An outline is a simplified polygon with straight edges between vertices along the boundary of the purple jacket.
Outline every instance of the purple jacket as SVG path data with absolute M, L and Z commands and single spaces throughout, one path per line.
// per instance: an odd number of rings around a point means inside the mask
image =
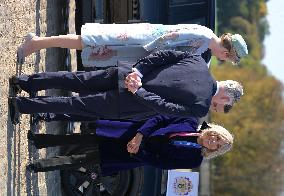
M 143 144 L 154 137 L 169 137 L 170 134 L 180 132 L 196 132 L 198 124 L 198 120 L 195 118 L 184 118 L 158 115 L 146 121 L 145 123 L 141 122 L 135 122 L 127 121 L 123 122 L 119 121 L 103 120 L 97 120 L 97 135 L 106 137 L 107 139 L 100 144 L 102 175 L 108 175 L 123 170 L 147 165 L 163 169 L 187 169 L 199 167 L 203 159 L 201 152 L 201 146 L 194 143 L 187 143 L 187 145 L 180 145 L 170 142 L 152 142 L 146 146 Z M 127 151 L 126 144 L 135 136 L 137 132 L 141 132 L 144 137 L 141 145 L 137 154 L 131 155 Z

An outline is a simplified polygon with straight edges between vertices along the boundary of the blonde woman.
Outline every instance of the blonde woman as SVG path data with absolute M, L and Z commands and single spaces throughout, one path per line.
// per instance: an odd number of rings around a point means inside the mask
M 102 171 L 102 175 L 109 175 L 119 171 L 147 165 L 164 169 L 187 169 L 199 167 L 204 159 L 209 159 L 225 153 L 231 149 L 233 144 L 233 136 L 224 128 L 218 125 L 202 123 L 204 124 L 198 129 L 198 120 L 195 118 L 181 118 L 158 115 L 144 122 L 100 120 L 96 121 L 95 129 L 95 133 L 83 134 L 59 135 L 53 135 L 35 134 L 29 131 L 28 138 L 38 148 L 43 148 L 61 145 L 71 145 L 78 144 L 80 147 L 93 146 L 94 151 L 89 151 L 82 154 L 70 154 L 67 156 L 60 156 L 38 160 L 28 166 L 29 169 L 35 172 L 40 172 L 61 169 L 66 169 L 82 167 L 94 164 L 100 164 Z M 97 144 L 99 148 L 95 148 Z
M 84 67 L 106 67 L 115 65 L 117 60 L 135 61 L 138 59 L 146 56 L 153 52 L 160 50 L 173 50 L 186 51 L 196 55 L 201 55 L 210 49 L 212 54 L 221 60 L 226 60 L 235 63 L 239 63 L 240 59 L 248 54 L 247 45 L 241 35 L 228 33 L 218 37 L 214 34 L 212 30 L 204 26 L 193 24 L 165 25 L 159 24 L 140 23 L 136 24 L 106 24 L 90 23 L 83 26 L 81 30 L 82 35 L 63 35 L 47 37 L 38 37 L 31 33 L 26 36 L 26 40 L 18 49 L 18 61 L 21 65 L 25 61 L 25 57 L 41 49 L 55 47 L 82 50 L 81 56 Z

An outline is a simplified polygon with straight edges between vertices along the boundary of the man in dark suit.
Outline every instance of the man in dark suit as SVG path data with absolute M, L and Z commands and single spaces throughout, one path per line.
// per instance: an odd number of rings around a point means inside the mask
M 239 100 L 243 93 L 242 85 L 234 81 L 228 81 L 216 82 L 212 77 L 205 62 L 201 56 L 192 56 L 186 52 L 170 51 L 159 51 L 140 60 L 133 67 L 129 63 L 119 63 L 118 67 L 114 67 L 104 70 L 88 72 L 51 72 L 34 74 L 29 76 L 25 75 L 12 78 L 10 83 L 14 89 L 22 89 L 30 93 L 46 89 L 55 88 L 78 92 L 81 96 L 69 97 L 41 97 L 31 98 L 21 97 L 9 98 L 12 114 L 18 111 L 21 113 L 46 113 L 71 114 L 85 116 L 92 116 L 107 119 L 145 119 L 158 113 L 162 114 L 182 116 L 202 117 L 206 115 L 210 107 L 215 111 L 219 111 L 226 112 Z M 17 123 L 16 115 L 12 115 L 13 122 Z M 143 75 L 143 79 L 138 78 L 138 74 Z M 135 68 L 134 73 L 131 69 Z
M 95 133 L 83 134 L 58 135 L 46 134 L 34 134 L 29 132 L 28 137 L 34 144 L 38 148 L 43 148 L 55 146 L 70 145 L 78 144 L 82 149 L 83 147 L 94 150 L 90 151 L 86 151 L 81 154 L 72 154 L 44 159 L 38 160 L 29 165 L 29 168 L 36 172 L 43 171 L 48 171 L 58 169 L 64 169 L 77 168 L 97 164 L 101 165 L 103 175 L 109 175 L 117 172 L 121 170 L 131 169 L 137 167 L 147 165 L 164 169 L 186 169 L 199 167 L 204 158 L 212 158 L 225 153 L 230 150 L 233 144 L 233 137 L 227 130 L 220 126 L 203 124 L 199 131 L 198 126 L 198 120 L 195 118 L 182 118 L 171 116 L 166 116 L 158 115 L 144 122 L 101 120 L 96 121 L 96 128 Z

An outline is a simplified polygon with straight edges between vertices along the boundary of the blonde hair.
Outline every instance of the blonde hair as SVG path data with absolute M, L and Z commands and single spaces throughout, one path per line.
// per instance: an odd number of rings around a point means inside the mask
M 228 58 L 233 62 L 231 63 L 237 64 L 240 60 L 240 59 L 237 54 L 232 44 L 232 34 L 228 33 L 223 34 L 221 37 L 220 36 L 222 46 L 228 50 L 229 54 Z
M 201 135 L 205 134 L 210 135 L 215 135 L 220 137 L 226 143 L 219 148 L 215 150 L 211 150 L 207 148 L 203 147 L 202 148 L 202 154 L 205 159 L 210 159 L 216 157 L 225 153 L 231 150 L 232 149 L 234 137 L 233 136 L 228 130 L 221 126 L 214 124 L 208 124 L 209 127 L 201 131 Z

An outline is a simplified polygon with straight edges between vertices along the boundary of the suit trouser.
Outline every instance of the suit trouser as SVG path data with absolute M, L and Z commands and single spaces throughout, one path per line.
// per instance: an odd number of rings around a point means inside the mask
M 117 89 L 118 78 L 117 72 L 117 68 L 109 68 L 105 70 L 92 71 L 88 72 L 80 71 L 82 72 L 68 72 L 64 71 L 54 72 L 46 72 L 38 73 L 30 75 L 24 75 L 18 76 L 18 84 L 21 88 L 23 90 L 27 92 L 32 93 L 42 90 L 51 89 L 58 89 L 76 92 L 85 95 L 94 94 L 99 92 L 103 92 Z
M 87 122 L 94 122 L 99 119 L 98 118 L 93 116 L 86 116 L 70 114 L 64 114 L 46 113 L 40 113 L 37 118 L 38 118 L 39 121 L 51 122 L 56 121 L 61 121 L 76 122 L 80 121 Z M 138 122 L 139 122 L 144 119 L 139 119 L 132 118 L 131 121 Z M 115 120 L 123 121 L 125 119 L 112 119 Z M 126 120 L 129 121 L 129 119 Z
M 118 111 L 119 103 L 118 91 L 107 91 L 109 92 L 99 93 L 94 95 L 90 95 L 83 97 L 38 97 L 34 98 L 20 97 L 16 97 L 17 105 L 18 109 L 20 113 L 30 114 L 35 113 L 46 113 L 69 114 L 73 114 L 79 116 L 86 116 L 93 117 L 109 119 L 108 118 L 115 119 L 113 118 L 119 119 Z M 74 117 L 74 121 L 79 121 L 81 120 L 76 120 Z
M 98 120 L 98 118 L 91 116 L 85 116 L 70 114 L 64 114 L 46 113 L 42 113 L 44 114 L 39 114 L 38 118 L 39 118 L 38 120 L 47 122 L 58 121 L 66 121 L 73 122 L 84 121 L 93 122 L 97 120 Z
M 108 68 L 110 69 L 87 72 L 50 72 L 34 74 L 30 76 L 25 75 L 19 76 L 18 81 L 20 87 L 27 92 L 34 92 L 40 90 L 55 88 L 58 89 L 62 89 L 80 93 L 88 96 L 60 97 L 40 97 L 33 98 L 17 97 L 16 100 L 19 112 L 28 114 L 33 113 L 46 113 L 69 114 L 84 116 L 92 116 L 102 118 L 118 118 L 118 107 L 119 103 L 118 92 L 118 83 L 117 68 Z
M 74 169 L 86 166 L 92 166 L 90 165 L 100 164 L 100 162 L 99 155 L 100 155 L 98 150 L 95 149 L 91 152 L 85 152 L 84 154 L 80 154 L 67 156 L 57 156 L 49 158 L 44 159 L 40 159 L 30 164 L 30 166 L 34 172 L 42 172 L 58 170 L 70 169 Z
M 103 139 L 95 134 L 77 134 L 63 135 L 41 134 L 32 134 L 29 139 L 33 139 L 32 140 L 37 148 L 43 148 L 57 146 L 79 145 L 81 147 L 92 146 L 91 150 L 81 154 L 77 154 L 62 156 L 57 156 L 49 158 L 40 159 L 29 165 L 35 172 L 39 172 L 50 171 L 60 169 L 69 169 L 78 168 L 83 166 L 87 166 L 96 164 L 100 164 L 100 156 L 98 146 L 98 142 Z

